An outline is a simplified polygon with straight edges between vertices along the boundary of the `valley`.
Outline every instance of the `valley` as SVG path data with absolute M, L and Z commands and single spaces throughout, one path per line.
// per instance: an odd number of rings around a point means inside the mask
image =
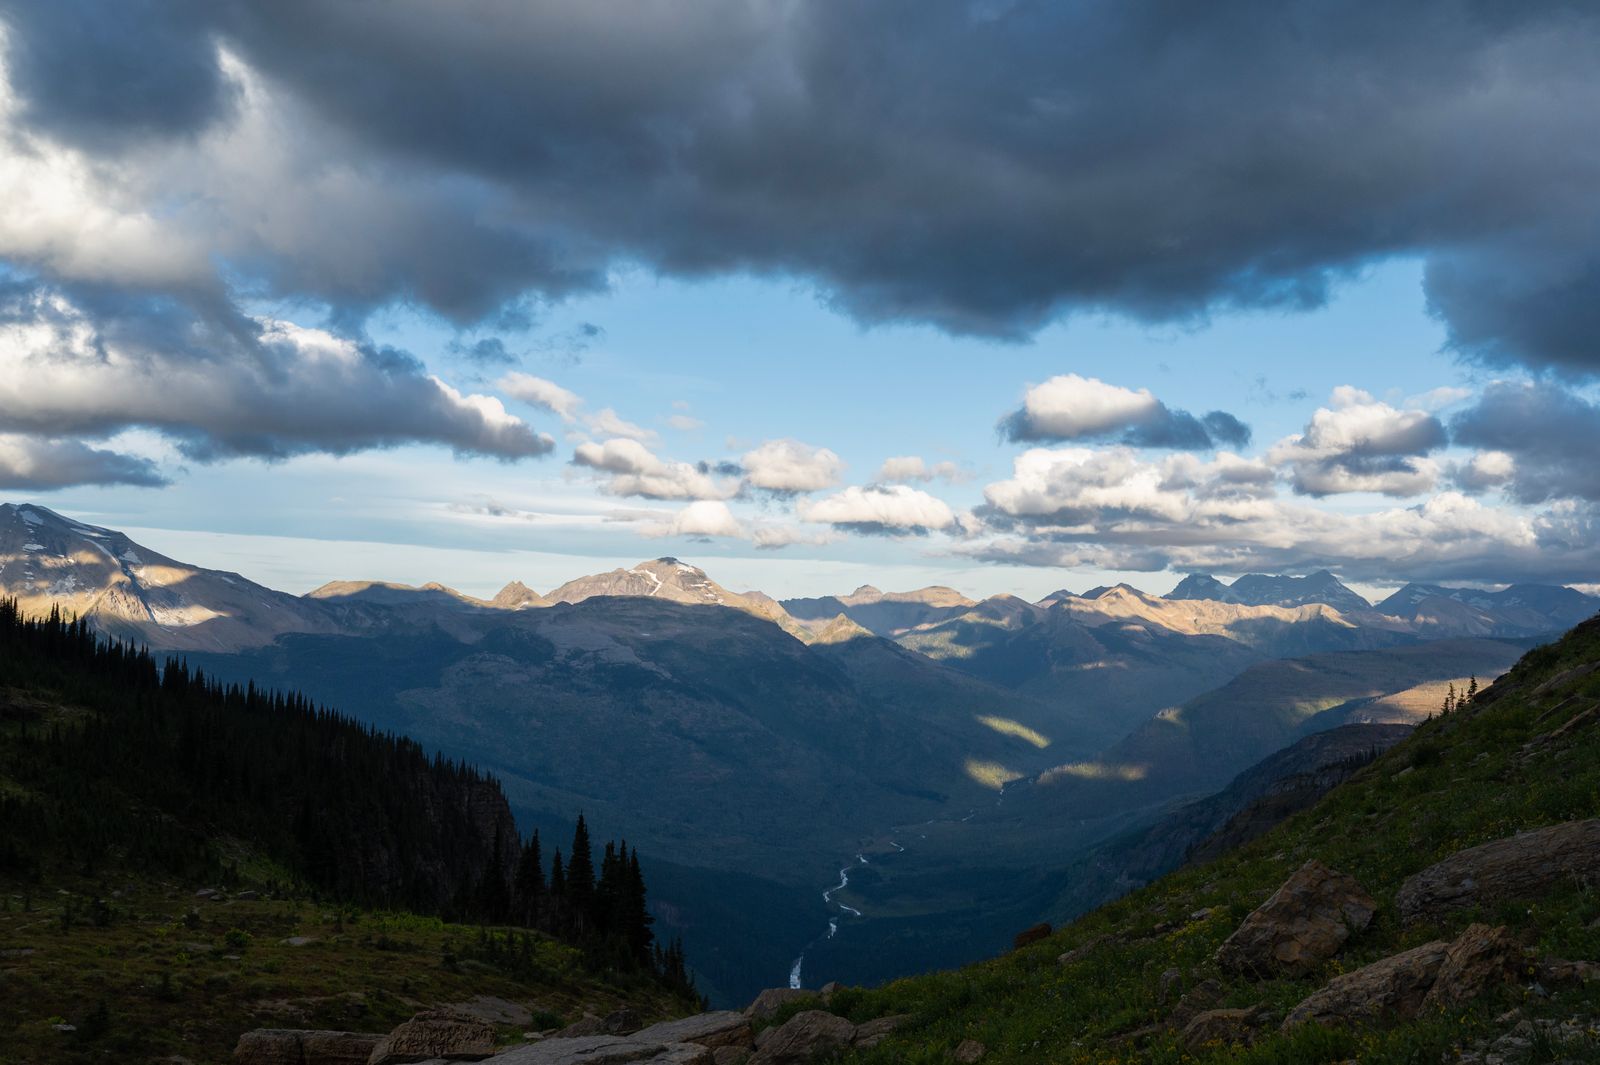
M 988 956 L 1044 913 L 1060 920 L 1113 896 L 1156 868 L 1127 861 L 1124 841 L 1281 749 L 1328 729 L 1369 721 L 1406 729 L 1433 712 L 1448 685 L 1491 681 L 1531 646 L 1599 602 L 1566 589 L 1515 588 L 1492 594 L 1414 585 L 1374 606 L 1326 574 L 1207 583 L 1191 577 L 1165 598 L 1122 585 L 1026 602 L 1006 595 L 975 601 L 946 588 L 781 601 L 724 587 L 699 568 L 670 557 L 571 581 L 543 594 L 514 581 L 488 600 L 447 588 L 340 580 L 299 597 L 175 560 L 119 535 L 29 504 L 0 506 L 0 591 L 34 612 L 58 607 L 114 634 L 184 655 L 191 666 L 225 682 L 309 690 L 350 717 L 496 775 L 520 824 L 555 832 L 580 812 L 604 835 L 627 838 L 657 871 L 652 901 L 659 927 L 684 938 L 703 990 L 718 1002 L 742 1002 L 764 987 L 787 982 L 802 954 L 800 981 L 869 983 Z

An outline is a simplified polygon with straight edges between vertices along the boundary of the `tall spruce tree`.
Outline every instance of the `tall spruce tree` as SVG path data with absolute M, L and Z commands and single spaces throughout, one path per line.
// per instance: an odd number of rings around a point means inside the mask
M 580 813 L 576 823 L 573 840 L 566 871 L 566 897 L 570 916 L 575 931 L 581 936 L 594 926 L 595 890 L 595 875 L 591 845 L 585 817 Z

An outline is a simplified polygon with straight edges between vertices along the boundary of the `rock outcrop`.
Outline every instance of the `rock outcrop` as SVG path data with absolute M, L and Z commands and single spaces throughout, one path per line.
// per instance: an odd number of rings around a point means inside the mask
M 1181 1036 L 1183 1044 L 1191 1049 L 1210 1045 L 1222 1045 L 1227 1046 L 1252 1043 L 1259 1033 L 1265 1021 L 1266 1007 L 1259 1005 L 1241 1009 L 1227 1008 L 1207 1010 L 1196 1015 L 1184 1026 Z
M 1052 932 L 1052 926 L 1048 923 L 1041 922 L 1016 934 L 1013 940 L 1013 949 L 1018 950 L 1048 938 Z
M 1434 941 L 1339 976 L 1298 1004 L 1284 1020 L 1285 1029 L 1308 1023 L 1335 1025 L 1363 1024 L 1414 1016 L 1420 1008 L 1444 962 L 1450 945 L 1443 941 Z
M 1367 928 L 1377 904 L 1354 879 L 1314 859 L 1306 862 L 1264 903 L 1251 913 L 1219 949 L 1216 960 L 1224 970 L 1257 978 L 1279 973 L 1292 974 L 1308 972 L 1337 954 L 1351 935 Z
M 1408 1019 L 1424 1012 L 1452 1010 L 1519 978 L 1526 955 L 1506 928 L 1473 923 L 1454 942 L 1434 941 L 1341 975 L 1294 1007 L 1284 1022 L 1284 1028 L 1306 1023 L 1349 1025 Z
M 754 1056 L 750 1059 L 751 1065 L 801 1065 L 819 1057 L 834 1053 L 850 1046 L 855 1037 L 856 1027 L 847 1019 L 819 1010 L 801 1011 L 780 1026 L 764 1033 Z
M 1460 851 L 1405 880 L 1395 899 L 1402 918 L 1407 923 L 1433 919 L 1458 909 L 1510 900 L 1540 897 L 1563 881 L 1574 879 L 1600 884 L 1600 818 L 1561 824 L 1519 834 Z
M 496 1031 L 490 1023 L 474 1016 L 451 1010 L 430 1010 L 418 1014 L 389 1033 L 372 1050 L 366 1065 L 401 1065 L 438 1059 L 461 1061 L 481 1060 L 494 1055 L 496 1048 Z
M 855 1049 L 870 1049 L 911 1019 L 909 1015 L 892 1015 L 874 1019 L 857 1026 L 851 1044 Z
M 384 1038 L 383 1034 L 319 1030 L 260 1029 L 244 1033 L 240 1038 L 233 1053 L 235 1065 L 365 1065 L 376 1046 Z
M 1482 995 L 1487 991 L 1517 979 L 1524 962 L 1523 951 L 1504 926 L 1493 927 L 1483 924 L 1472 924 L 1450 945 L 1433 984 L 1422 1004 L 1424 1011 L 1433 1007 L 1453 1009 Z
M 789 988 L 769 988 L 762 991 L 744 1011 L 745 1015 L 754 1020 L 766 1020 L 774 1016 L 785 1006 L 793 1002 L 817 999 L 817 993 L 809 990 Z

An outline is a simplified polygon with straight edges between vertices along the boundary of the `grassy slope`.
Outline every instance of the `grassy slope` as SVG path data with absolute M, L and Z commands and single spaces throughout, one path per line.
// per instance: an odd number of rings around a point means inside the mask
M 38 883 L 0 876 L 0 1063 L 15 1065 L 106 1060 L 146 1061 L 177 1053 L 195 1062 L 226 1062 L 241 1031 L 259 1027 L 323 1027 L 384 1032 L 422 1008 L 495 995 L 533 1010 L 540 1029 L 574 1020 L 586 1009 L 601 1013 L 626 1004 L 648 1017 L 679 1016 L 696 1008 L 642 975 L 598 975 L 584 966 L 579 951 L 538 933 L 529 933 L 528 957 L 522 957 L 521 930 L 513 930 L 514 953 L 485 949 L 478 930 L 407 913 L 362 912 L 320 903 L 291 890 L 284 897 L 211 902 L 194 895 L 204 886 L 110 866 L 86 875 L 55 870 Z M 240 869 L 238 890 L 289 883 L 288 873 L 263 860 L 241 841 L 214 841 Z M 82 711 L 51 705 L 48 720 L 70 721 Z M 47 706 L 28 693 L 0 692 L 1 697 Z M 282 942 L 297 935 L 314 941 L 302 947 Z M 18 726 L 0 722 L 0 743 Z M 0 774 L 0 793 L 19 788 Z M 56 1032 L 58 1022 L 75 1025 L 77 1033 Z M 506 1027 L 501 1034 L 519 1039 L 523 1028 Z M 93 1016 L 104 1002 L 104 1024 Z
M 913 1013 L 917 1020 L 898 1037 L 853 1059 L 864 1062 L 945 1062 L 959 1040 L 976 1037 L 991 1049 L 985 1062 L 1234 1062 L 1436 1062 L 1452 1043 L 1491 1026 L 1491 1018 L 1514 1003 L 1535 1015 L 1600 1012 L 1600 987 L 1563 991 L 1546 1000 L 1512 987 L 1458 1015 L 1432 1017 L 1381 1031 L 1303 1030 L 1293 1037 L 1275 1034 L 1251 1050 L 1183 1050 L 1171 1033 L 1133 1041 L 1118 1038 L 1166 1017 L 1172 1004 L 1160 1002 L 1160 974 L 1176 966 L 1187 987 L 1219 975 L 1210 959 L 1222 940 L 1298 866 L 1313 856 L 1356 876 L 1381 902 L 1378 919 L 1315 977 L 1255 984 L 1226 978 L 1225 1006 L 1268 1002 L 1279 1016 L 1334 974 L 1459 930 L 1475 918 L 1509 925 L 1530 945 L 1566 958 L 1600 959 L 1600 891 L 1573 887 L 1541 900 L 1457 915 L 1441 926 L 1400 927 L 1391 901 L 1405 877 L 1459 849 L 1529 828 L 1600 814 L 1600 726 L 1581 727 L 1564 741 L 1522 753 L 1523 746 L 1600 700 L 1600 671 L 1534 696 L 1537 685 L 1576 665 L 1600 659 L 1600 619 L 1525 657 L 1477 707 L 1433 721 L 1311 809 L 1251 844 L 1209 865 L 1187 868 L 1083 918 L 1035 947 L 959 970 L 906 979 L 869 991 L 848 990 L 831 1007 L 858 1019 L 890 1013 Z M 1108 935 L 1114 937 L 1067 966 L 1056 955 Z M 1571 694 L 1580 697 L 1541 721 L 1540 716 Z M 1205 908 L 1213 912 L 1197 921 L 1186 917 Z

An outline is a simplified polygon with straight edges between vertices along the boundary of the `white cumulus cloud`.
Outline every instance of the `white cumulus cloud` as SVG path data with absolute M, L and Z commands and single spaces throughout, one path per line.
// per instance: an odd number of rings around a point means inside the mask
M 755 488 L 782 493 L 800 493 L 818 491 L 838 484 L 844 463 L 836 453 L 824 447 L 815 447 L 793 439 L 769 440 L 743 455 L 741 461 L 747 484 Z

